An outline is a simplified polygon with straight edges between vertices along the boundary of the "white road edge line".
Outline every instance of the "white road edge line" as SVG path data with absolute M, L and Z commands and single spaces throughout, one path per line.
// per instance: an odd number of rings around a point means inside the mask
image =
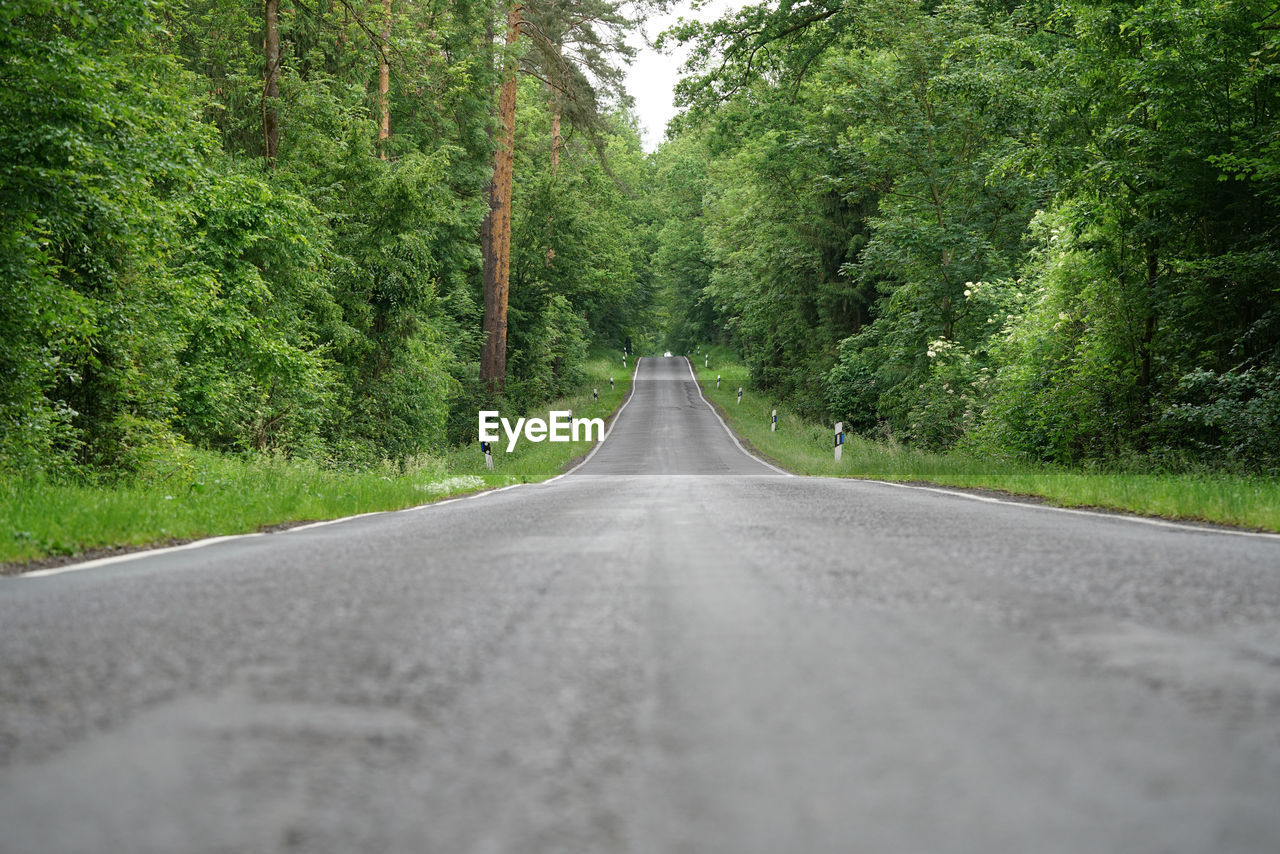
M 398 511 L 373 511 L 365 513 L 358 514 L 331 520 L 324 520 L 295 526 L 281 530 L 275 533 L 288 534 L 317 528 L 326 526 L 340 522 Z
M 531 484 L 519 483 L 481 491 L 475 494 L 437 501 L 391 511 L 375 511 L 295 526 L 274 533 L 289 534 L 328 526 L 372 516 L 425 510 L 461 501 L 478 499 L 488 495 L 524 486 L 538 486 L 548 484 L 574 472 L 592 458 L 611 433 L 619 417 L 631 401 L 641 359 L 637 358 L 632 377 L 632 388 L 626 400 L 610 422 L 609 429 L 582 462 L 569 471 L 546 480 Z M 20 574 L 13 576 L 14 580 L 40 578 L 101 567 L 246 538 L 264 536 L 264 531 L 243 534 L 215 536 L 176 546 L 148 549 Z
M 1280 533 L 1274 533 L 1242 530 L 1225 527 L 1219 528 L 1130 514 L 1121 511 L 1109 512 L 1063 507 L 1029 501 L 1010 500 L 952 489 L 863 478 L 826 477 L 825 479 L 847 483 L 868 483 L 943 494 L 975 501 L 1079 515 L 1138 523 L 1188 532 L 1197 532 L 1280 540 Z
M 735 445 L 743 454 L 778 473 L 788 477 L 795 477 L 796 475 L 770 463 L 751 453 L 742 445 L 737 437 L 705 396 L 698 381 L 690 360 L 686 355 L 685 360 L 695 387 L 698 391 L 700 397 L 720 423 Z
M 125 562 L 146 556 L 161 555 L 198 548 L 218 543 L 254 537 L 266 536 L 262 531 L 243 534 L 211 537 L 175 546 L 152 549 L 95 559 L 65 566 L 32 571 L 15 576 L 16 579 L 25 579 L 45 577 Z

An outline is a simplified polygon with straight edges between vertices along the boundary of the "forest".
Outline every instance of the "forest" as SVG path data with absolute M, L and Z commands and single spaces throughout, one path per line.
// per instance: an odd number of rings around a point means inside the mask
M 843 422 L 863 434 L 934 451 L 1112 469 L 1280 473 L 1280 87 L 1280 5 L 1250 0 L 1066 0 L 913 2 L 909 0 L 781 2 L 744 8 L 714 23 L 687 23 L 669 35 L 695 46 L 677 134 L 656 156 L 663 208 L 676 214 L 660 227 L 653 282 L 672 296 L 673 346 L 714 339 L 740 348 L 755 384 L 805 414 Z
M 0 6 L 0 148 L 0 306 L 0 469 L 31 477 L 108 479 L 143 470 L 186 446 L 234 455 L 271 454 L 355 468 L 436 453 L 473 437 L 477 407 L 497 394 L 516 411 L 573 389 L 590 346 L 621 348 L 628 334 L 645 327 L 652 302 L 641 241 L 645 158 L 618 88 L 623 36 L 633 24 L 605 0 L 529 4 L 511 23 L 491 3 L 330 0 L 20 0 Z M 486 353 L 485 341 L 502 341 L 504 353 Z M 501 305 L 486 305 L 499 285 L 505 290 Z
M 497 398 L 517 412 L 575 390 L 591 350 L 690 351 L 716 343 L 741 355 L 754 386 L 804 416 L 919 449 L 1089 467 L 1280 474 L 1280 6 L 1258 0 L 946 0 L 780 0 L 742 7 L 713 22 L 681 21 L 660 40 L 690 48 L 677 117 L 657 151 L 646 153 L 621 79 L 637 23 L 663 3 L 570 0 L 11 0 L 0 7 L 0 471 L 30 479 L 124 479 L 184 447 L 233 455 L 277 455 L 354 469 L 443 451 L 474 439 L 476 409 Z

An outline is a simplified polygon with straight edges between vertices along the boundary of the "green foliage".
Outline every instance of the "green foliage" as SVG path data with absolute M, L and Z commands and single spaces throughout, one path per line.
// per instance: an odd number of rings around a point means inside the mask
M 273 451 L 320 456 L 338 379 L 315 334 L 336 312 L 322 265 L 328 235 L 315 210 L 301 198 L 280 190 L 258 175 L 230 173 L 208 177 L 193 195 L 194 222 L 177 261 L 184 280 L 201 282 L 204 299 L 193 314 L 188 341 L 178 357 L 180 372 L 177 426 L 193 443 L 226 451 Z
M 712 351 L 712 367 L 704 369 L 698 360 L 694 363 L 704 394 L 718 406 L 732 428 L 759 454 L 795 473 L 828 477 L 852 477 L 994 490 L 1014 495 L 1033 496 L 1048 503 L 1064 507 L 1109 508 L 1130 513 L 1280 531 L 1280 479 L 1249 473 L 1199 471 L 1182 473 L 1088 470 L 958 449 L 941 453 L 894 441 L 870 440 L 855 434 L 847 436 L 840 463 L 834 460 L 832 423 L 807 420 L 785 404 L 751 386 L 747 369 L 720 349 Z M 777 432 L 770 430 L 770 414 L 778 409 Z M 736 402 L 736 389 L 745 386 L 743 401 Z M 714 382 L 717 374 L 725 380 L 719 390 Z
M 0 15 L 0 54 L 4 59 L 6 85 L 0 89 L 0 145 L 6 153 L 0 185 L 0 245 L 4 246 L 3 342 L 0 346 L 0 417 L 5 421 L 0 467 L 67 472 L 69 466 L 129 468 L 149 443 L 170 440 L 169 422 L 176 400 L 176 355 L 183 345 L 192 285 L 174 275 L 165 255 L 185 216 L 185 187 L 195 176 L 212 138 L 195 120 L 195 102 L 183 94 L 187 81 L 170 57 L 154 50 L 162 34 L 151 28 L 146 3 L 41 2 L 7 3 Z
M 478 237 L 492 152 L 491 103 L 496 75 L 490 4 L 470 2 L 397 3 L 388 23 L 378 4 L 282 2 L 280 12 L 280 96 L 263 104 L 262 5 L 251 0 L 58 0 L 20 0 L 0 6 L 0 145 L 0 471 L 28 479 L 130 479 L 195 450 L 301 459 L 337 466 L 403 465 L 473 436 L 481 295 Z M 512 352 L 520 407 L 577 389 L 592 339 L 620 342 L 646 321 L 645 249 L 631 230 L 646 227 L 635 199 L 596 155 L 605 151 L 616 170 L 641 177 L 646 165 L 628 119 L 565 101 L 563 168 L 548 169 L 549 109 L 545 83 L 529 76 L 522 95 L 531 130 L 520 142 L 520 266 Z M 594 4 L 593 22 L 557 21 L 558 7 L 538 11 L 543 28 L 564 25 L 565 46 L 590 53 L 585 66 L 601 73 L 629 22 L 608 4 Z M 392 137 L 378 142 L 376 80 L 382 59 L 390 66 Z M 268 107 L 281 117 L 278 158 L 264 162 L 263 115 Z M 540 262 L 551 238 L 560 256 L 552 268 Z M 524 67 L 546 71 L 532 48 Z
M 667 288 L 673 341 L 731 341 L 742 354 L 755 384 L 805 412 L 843 419 L 860 431 L 937 450 L 960 445 L 976 452 L 1074 464 L 1105 463 L 1279 471 L 1275 353 L 1280 351 L 1277 252 L 1277 35 L 1271 7 L 1256 1 L 1032 4 L 869 2 L 748 7 L 712 24 L 683 24 L 670 34 L 695 44 L 682 134 L 659 153 L 662 199 L 687 200 L 662 230 L 656 269 Z M 689 150 L 703 151 L 710 162 L 686 164 Z
M 594 140 L 570 133 L 554 167 L 552 163 L 552 134 L 545 87 L 532 78 L 524 80 L 520 92 L 516 154 L 508 345 L 512 350 L 506 396 L 512 405 L 523 409 L 576 388 L 589 345 L 596 342 L 621 350 L 626 337 L 638 335 L 648 318 L 649 302 L 647 245 L 648 221 L 635 195 L 650 179 L 637 132 L 622 116 L 603 116 Z M 604 148 L 606 159 L 599 159 L 597 142 Z

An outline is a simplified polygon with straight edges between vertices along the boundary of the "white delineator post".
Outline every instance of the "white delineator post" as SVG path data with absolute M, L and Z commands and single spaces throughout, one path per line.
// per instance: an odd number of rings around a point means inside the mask
M 717 389 L 721 388 L 720 387 L 721 381 L 721 376 L 717 374 L 716 385 Z
M 704 355 L 704 368 L 709 368 L 709 354 Z
M 486 469 L 493 470 L 494 466 L 493 461 L 491 443 L 481 440 L 480 445 L 485 458 Z
M 771 432 L 776 432 L 777 420 L 777 410 L 773 408 L 771 419 Z
M 613 391 L 615 387 L 614 383 L 614 379 L 611 375 L 610 380 L 610 387 Z
M 843 422 L 836 422 L 834 428 L 834 458 L 836 462 L 840 462 L 842 458 L 842 449 L 845 438 L 843 430 Z
M 627 364 L 627 355 L 624 353 L 622 360 L 622 366 L 625 368 Z
M 593 388 L 593 399 L 594 401 L 598 401 L 598 388 Z
M 737 392 L 737 403 L 740 404 L 743 396 L 743 390 L 740 386 Z

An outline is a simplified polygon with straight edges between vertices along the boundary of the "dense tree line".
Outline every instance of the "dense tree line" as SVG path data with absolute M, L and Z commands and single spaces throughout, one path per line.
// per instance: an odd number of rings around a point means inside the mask
M 628 25 L 615 6 L 598 3 L 584 11 L 604 23 L 591 30 L 573 3 L 529 2 L 523 8 L 541 38 L 502 39 L 508 7 L 467 0 L 16 0 L 0 9 L 0 471 L 63 476 L 128 472 L 185 444 L 226 452 L 273 452 L 351 464 L 408 458 L 471 437 L 476 407 L 492 389 L 481 381 L 487 221 L 493 209 L 495 151 L 509 150 L 510 361 L 499 367 L 508 406 L 522 408 L 570 389 L 589 343 L 617 344 L 644 325 L 650 302 L 646 269 L 631 231 L 645 229 L 625 176 L 646 169 L 636 130 L 612 87 L 617 33 Z M 497 117 L 499 92 L 509 89 L 518 116 Z
M 1098 0 L 811 0 L 751 5 L 710 24 L 685 23 L 669 35 L 693 45 L 692 75 L 682 83 L 687 112 L 657 159 L 655 194 L 676 215 L 661 226 L 654 254 L 653 284 L 665 293 L 673 348 L 711 339 L 740 347 L 758 384 L 811 415 L 842 419 L 860 430 L 936 449 L 957 447 L 1066 463 L 1213 465 L 1280 472 L 1280 10 L 1269 0 L 1102 2 Z
M 683 116 L 657 154 L 644 156 L 618 80 L 634 11 L 608 0 L 16 0 L 0 10 L 0 469 L 27 474 L 129 472 L 186 444 L 220 451 L 283 453 L 350 465 L 412 457 L 470 437 L 476 406 L 496 394 L 518 409 L 571 389 L 589 345 L 616 345 L 665 320 L 672 350 L 717 340 L 740 348 L 758 385 L 804 412 L 933 449 L 958 448 L 1076 464 L 1130 462 L 1280 471 L 1280 134 L 1277 130 L 1280 12 L 1257 0 L 1113 2 L 1090 0 L 815 0 L 749 5 L 711 24 L 684 23 L 669 35 L 694 47 Z

